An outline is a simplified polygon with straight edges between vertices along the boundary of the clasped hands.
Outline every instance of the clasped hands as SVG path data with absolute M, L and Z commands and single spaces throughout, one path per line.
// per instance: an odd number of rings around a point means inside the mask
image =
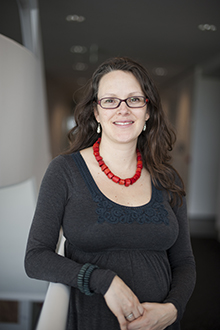
M 174 305 L 170 303 L 160 304 L 162 303 L 148 303 L 146 302 L 141 304 L 136 296 L 124 282 L 117 276 L 115 276 L 108 290 L 104 296 L 106 302 L 108 306 L 117 318 L 120 326 L 120 330 L 162 330 L 173 323 L 176 319 L 177 315 L 177 311 Z

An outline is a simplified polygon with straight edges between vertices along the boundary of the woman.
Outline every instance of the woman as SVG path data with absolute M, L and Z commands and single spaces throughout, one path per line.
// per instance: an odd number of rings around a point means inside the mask
M 195 284 L 195 265 L 190 242 L 186 212 L 185 195 L 182 180 L 170 164 L 169 152 L 172 148 L 175 137 L 173 131 L 169 129 L 162 110 L 158 93 L 146 70 L 139 64 L 127 58 L 115 58 L 105 62 L 96 70 L 84 98 L 75 111 L 76 126 L 71 130 L 69 137 L 71 142 L 69 151 L 64 155 L 59 156 L 52 161 L 42 182 L 35 214 L 28 241 L 25 263 L 27 274 L 31 277 L 48 281 L 64 283 L 72 287 L 68 320 L 68 329 L 110 330 L 115 329 L 127 330 L 141 329 L 145 330 L 180 329 L 180 321 Z M 66 237 L 65 258 L 54 253 L 61 226 Z

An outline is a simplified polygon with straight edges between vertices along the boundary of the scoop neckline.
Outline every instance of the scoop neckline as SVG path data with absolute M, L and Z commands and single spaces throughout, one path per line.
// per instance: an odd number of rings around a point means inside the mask
M 72 158 L 76 160 L 76 164 L 78 165 L 78 168 L 86 183 L 92 195 L 94 193 L 101 195 L 104 199 L 117 206 L 132 209 L 138 209 L 143 208 L 149 205 L 153 202 L 155 193 L 155 187 L 151 179 L 151 196 L 150 201 L 142 205 L 136 206 L 130 206 L 121 204 L 116 202 L 112 200 L 108 197 L 100 190 L 93 177 L 83 157 L 79 151 L 76 151 L 78 152 L 72 154 Z M 75 155 L 76 157 L 73 156 Z

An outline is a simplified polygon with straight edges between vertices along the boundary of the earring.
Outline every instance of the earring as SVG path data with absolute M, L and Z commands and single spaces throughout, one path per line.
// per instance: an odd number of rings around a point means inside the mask
M 99 122 L 97 128 L 97 133 L 100 134 L 101 132 L 101 126 Z
M 143 129 L 143 131 L 146 131 L 146 124 L 145 122 Z

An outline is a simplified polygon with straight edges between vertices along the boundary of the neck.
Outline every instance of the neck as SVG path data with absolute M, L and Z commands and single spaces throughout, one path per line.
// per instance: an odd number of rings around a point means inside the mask
M 129 143 L 115 143 L 111 141 L 111 142 L 103 138 L 102 137 L 100 144 L 100 155 L 102 156 L 106 163 L 108 163 L 110 167 L 111 165 L 117 168 L 117 164 L 120 168 L 123 165 L 124 170 L 131 168 L 132 163 L 135 167 L 136 165 L 136 150 L 137 148 L 136 141 L 133 141 Z

